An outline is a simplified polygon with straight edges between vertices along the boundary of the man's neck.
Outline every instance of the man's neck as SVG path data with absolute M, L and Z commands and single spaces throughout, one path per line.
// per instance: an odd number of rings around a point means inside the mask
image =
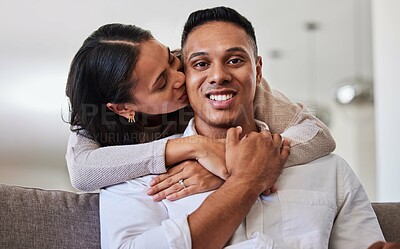
M 246 134 L 247 134 L 252 131 L 257 131 L 257 127 L 254 118 L 249 121 L 250 120 L 248 120 L 244 122 L 238 122 L 234 124 L 221 126 L 211 125 L 204 123 L 199 119 L 194 119 L 195 127 L 197 134 L 202 135 L 209 138 L 219 139 L 226 138 L 226 134 L 228 129 L 232 127 L 241 126 L 242 128 L 241 138 Z

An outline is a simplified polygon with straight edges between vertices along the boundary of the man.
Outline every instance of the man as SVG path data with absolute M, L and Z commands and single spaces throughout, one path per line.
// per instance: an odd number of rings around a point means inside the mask
M 226 165 L 230 176 L 218 190 L 191 196 L 172 202 L 166 200 L 155 202 L 145 193 L 153 176 L 147 176 L 101 190 L 101 201 L 100 205 L 102 233 L 102 248 L 221 248 L 227 245 L 231 248 L 329 248 L 366 248 L 373 242 L 383 239 L 375 214 L 361 185 L 347 164 L 338 156 L 330 155 L 305 165 L 285 169 L 280 173 L 289 153 L 288 143 L 282 141 L 279 135 L 272 135 L 266 130 L 267 125 L 254 119 L 253 101 L 256 86 L 262 79 L 262 59 L 258 56 L 254 29 L 249 21 L 232 9 L 221 7 L 192 13 L 185 26 L 182 41 L 182 49 L 185 67 L 187 90 L 195 115 L 186 130 L 184 136 L 199 134 L 210 137 L 226 137 Z M 277 193 L 267 196 L 259 194 L 275 185 L 278 189 Z

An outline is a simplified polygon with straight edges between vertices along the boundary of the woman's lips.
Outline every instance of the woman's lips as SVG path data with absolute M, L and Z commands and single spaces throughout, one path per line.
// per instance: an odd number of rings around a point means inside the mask
M 186 100 L 187 98 L 187 93 L 185 89 L 179 98 L 179 100 Z

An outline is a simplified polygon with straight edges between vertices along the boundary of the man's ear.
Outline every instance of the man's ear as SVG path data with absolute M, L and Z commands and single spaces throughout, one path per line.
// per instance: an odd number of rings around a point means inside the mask
M 135 115 L 135 111 L 131 104 L 124 104 L 107 103 L 106 105 L 108 109 L 119 115 L 128 119 Z
M 258 85 L 261 81 L 262 79 L 262 58 L 263 57 L 259 56 L 256 59 L 256 82 Z

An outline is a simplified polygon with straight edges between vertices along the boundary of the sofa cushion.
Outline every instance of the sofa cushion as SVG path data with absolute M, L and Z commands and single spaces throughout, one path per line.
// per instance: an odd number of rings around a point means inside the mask
M 64 248 L 68 249 L 75 248 L 100 248 L 99 213 L 99 194 L 78 194 L 70 192 L 51 190 L 45 190 L 4 185 L 0 185 L 0 248 Z
M 100 248 L 99 198 L 99 194 L 78 194 L 70 192 L 10 186 L 0 184 L 0 248 L 55 248 L 59 249 L 84 248 Z M 371 203 L 377 215 L 382 230 L 387 241 L 396 242 L 400 242 L 400 203 Z

